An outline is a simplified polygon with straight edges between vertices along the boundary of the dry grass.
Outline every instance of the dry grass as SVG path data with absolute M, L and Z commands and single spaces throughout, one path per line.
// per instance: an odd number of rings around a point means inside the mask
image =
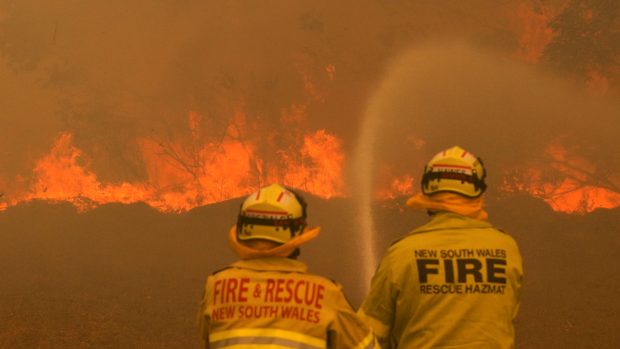
M 70 206 L 36 203 L 0 212 L 0 349 L 39 348 L 199 348 L 201 344 L 194 323 L 205 277 L 234 259 L 225 242 L 226 231 L 234 219 L 238 202 L 230 202 L 199 209 L 183 215 L 163 215 L 141 205 L 112 205 L 79 215 Z M 516 323 L 518 348 L 620 348 L 619 321 L 620 303 L 617 297 L 620 281 L 617 268 L 620 263 L 620 210 L 604 211 L 581 217 L 556 214 L 528 199 L 495 205 L 491 210 L 492 221 L 515 236 L 521 247 L 525 263 L 526 276 L 521 310 Z M 310 198 L 311 219 L 323 227 L 321 237 L 303 249 L 301 258 L 308 262 L 311 270 L 342 282 L 354 305 L 362 300 L 360 273 L 352 273 L 359 265 L 359 253 L 351 236 L 354 218 L 342 214 L 351 210 L 348 202 L 335 200 L 326 202 Z M 377 225 L 381 239 L 377 242 L 379 252 L 393 239 L 425 220 L 424 216 L 401 211 L 391 206 L 377 211 Z

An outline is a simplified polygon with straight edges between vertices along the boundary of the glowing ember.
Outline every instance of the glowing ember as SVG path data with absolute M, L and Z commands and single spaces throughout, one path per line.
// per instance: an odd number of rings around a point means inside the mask
M 609 90 L 610 86 L 610 83 L 608 78 L 597 71 L 591 71 L 588 78 L 586 82 L 586 86 L 590 91 L 594 91 L 598 92 L 602 94 L 606 94 Z
M 329 80 L 332 81 L 335 79 L 336 72 L 336 68 L 334 64 L 329 64 L 325 67 L 325 71 L 327 72 Z
M 381 188 L 375 191 L 374 198 L 378 200 L 390 200 L 401 197 L 413 195 L 414 191 L 414 177 L 406 173 L 405 175 L 398 177 L 392 179 L 390 183 L 388 188 Z

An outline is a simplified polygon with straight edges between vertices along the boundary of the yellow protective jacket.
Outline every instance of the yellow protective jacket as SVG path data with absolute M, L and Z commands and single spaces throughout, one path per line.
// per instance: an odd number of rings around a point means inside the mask
M 441 212 L 434 215 L 429 223 L 415 230 L 392 245 L 388 250 L 372 280 L 370 292 L 358 312 L 373 328 L 382 348 L 448 348 L 452 349 L 514 348 L 514 331 L 512 322 L 518 311 L 522 276 L 522 259 L 516 243 L 510 236 L 492 227 L 488 222 L 469 218 L 455 213 Z
M 210 349 L 221 348 L 301 348 L 305 349 L 326 348 L 378 348 L 375 338 L 370 328 L 356 315 L 342 293 L 341 286 L 325 278 L 307 273 L 307 268 L 304 263 L 284 257 L 266 257 L 239 261 L 208 277 L 199 315 L 199 326 L 203 336 Z

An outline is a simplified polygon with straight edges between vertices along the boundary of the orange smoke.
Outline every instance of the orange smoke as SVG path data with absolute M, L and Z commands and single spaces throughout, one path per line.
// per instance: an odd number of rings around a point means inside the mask
M 557 35 L 549 25 L 552 20 L 560 13 L 563 6 L 558 8 L 543 5 L 542 3 L 535 5 L 529 2 L 524 2 L 519 5 L 517 12 L 518 25 L 521 29 L 519 31 L 519 47 L 518 56 L 527 62 L 532 63 L 538 63 L 546 47 L 553 39 Z
M 7 199 L 5 198 L 6 194 L 2 192 L 0 192 L 0 211 L 1 211 L 5 210 L 8 206 L 8 202 L 3 201 Z M 6 183 L 0 177 L 0 188 L 4 188 L 6 187 Z
M 604 95 L 610 90 L 610 83 L 608 78 L 601 73 L 595 70 L 591 70 L 588 77 L 586 81 L 586 86 L 588 90 L 597 92 Z

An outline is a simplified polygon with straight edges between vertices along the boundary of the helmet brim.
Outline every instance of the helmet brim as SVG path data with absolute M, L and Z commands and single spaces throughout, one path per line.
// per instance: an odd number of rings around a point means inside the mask
M 254 249 L 244 244 L 238 239 L 237 232 L 237 226 L 235 225 L 231 227 L 229 234 L 229 244 L 235 253 L 242 259 L 246 259 L 270 257 L 287 257 L 293 253 L 300 246 L 316 238 L 320 232 L 320 227 L 306 228 L 301 234 L 296 236 L 287 242 L 271 249 L 261 250 Z

